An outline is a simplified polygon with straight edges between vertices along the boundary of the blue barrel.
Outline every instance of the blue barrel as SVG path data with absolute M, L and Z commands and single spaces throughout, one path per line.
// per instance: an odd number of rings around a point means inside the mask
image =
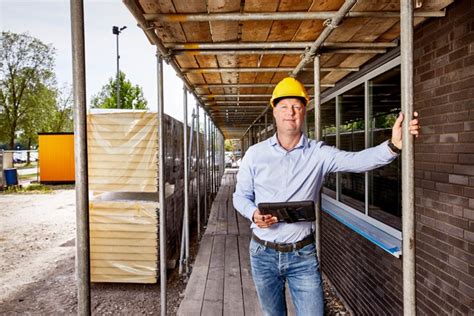
M 17 169 L 13 168 L 11 169 L 4 169 L 5 179 L 7 187 L 8 186 L 18 185 L 18 176 Z

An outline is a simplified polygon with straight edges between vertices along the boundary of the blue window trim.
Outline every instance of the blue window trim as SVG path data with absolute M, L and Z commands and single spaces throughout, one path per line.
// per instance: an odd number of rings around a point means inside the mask
M 349 206 L 343 204 L 333 199 L 326 195 L 322 194 L 321 209 L 328 214 L 346 226 L 381 248 L 399 259 L 402 253 L 402 245 L 401 238 L 398 238 L 377 226 L 372 224 L 348 210 Z

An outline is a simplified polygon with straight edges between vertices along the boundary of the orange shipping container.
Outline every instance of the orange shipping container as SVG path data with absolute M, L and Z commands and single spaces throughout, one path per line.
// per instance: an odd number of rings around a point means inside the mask
M 74 166 L 74 137 L 73 133 L 39 133 L 39 161 L 40 183 L 50 183 L 52 182 L 61 183 L 75 182 Z

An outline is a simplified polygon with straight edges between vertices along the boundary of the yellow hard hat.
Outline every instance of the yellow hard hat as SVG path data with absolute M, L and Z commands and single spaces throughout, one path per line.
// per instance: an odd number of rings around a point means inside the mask
M 276 86 L 274 90 L 271 98 L 270 103 L 275 108 L 275 101 L 280 101 L 276 99 L 291 97 L 299 98 L 303 101 L 305 106 L 309 101 L 309 97 L 302 83 L 292 77 L 286 77 L 279 82 Z

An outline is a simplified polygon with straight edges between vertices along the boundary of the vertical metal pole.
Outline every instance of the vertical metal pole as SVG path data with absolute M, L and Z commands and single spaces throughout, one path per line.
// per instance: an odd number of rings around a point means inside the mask
M 314 98 L 313 102 L 314 108 L 314 135 L 316 140 L 319 141 L 321 140 L 321 109 L 320 105 L 321 101 L 320 72 L 320 55 L 316 55 L 314 59 Z M 321 194 L 322 193 L 318 192 L 318 198 L 315 210 L 316 214 L 315 231 L 315 235 L 317 254 L 319 261 L 321 260 Z
M 216 165 L 216 142 L 216 129 L 214 123 L 212 129 L 213 139 L 212 143 L 213 149 L 213 157 L 212 161 L 213 169 L 213 193 L 217 194 L 217 189 L 216 191 L 217 186 L 216 179 L 217 181 L 216 172 L 217 174 Z
M 207 126 L 207 163 L 208 169 L 207 167 L 208 185 L 207 191 L 208 197 L 209 205 L 211 208 L 212 204 L 211 196 L 212 188 L 211 165 L 210 163 L 211 159 L 211 117 L 208 117 Z
M 215 183 L 214 172 L 214 134 L 213 123 L 211 120 L 210 125 L 210 142 L 211 152 L 210 163 L 211 171 L 210 169 L 211 185 L 211 194 L 214 194 Z
M 414 151 L 413 136 L 410 135 L 409 128 L 409 123 L 413 115 L 413 2 L 410 0 L 402 0 L 400 3 L 400 8 L 401 60 L 401 104 L 404 117 L 402 132 L 403 141 L 402 160 L 402 223 L 403 253 L 402 259 L 403 273 L 403 291 L 404 315 L 416 315 L 416 287 L 415 270 L 416 266 L 415 262 L 416 258 L 415 253 L 415 219 L 414 196 Z
M 158 108 L 158 128 L 159 144 L 158 148 L 159 152 L 158 154 L 159 172 L 159 225 L 160 259 L 160 283 L 161 305 L 160 309 L 162 316 L 165 316 L 167 312 L 167 271 L 166 226 L 165 179 L 164 164 L 165 164 L 164 141 L 164 104 L 163 81 L 163 60 L 161 55 L 157 51 L 157 60 Z
M 365 138 L 365 148 L 368 148 L 372 146 L 370 139 L 371 139 L 372 127 L 371 128 L 372 114 L 372 94 L 371 83 L 368 79 L 365 83 L 365 90 L 364 94 L 365 96 L 364 101 L 365 99 L 364 105 L 365 109 L 364 110 L 365 132 L 364 130 Z M 369 211 L 369 181 L 370 172 L 365 172 L 365 214 L 368 215 Z
M 340 148 L 340 116 L 341 106 L 340 104 L 341 98 L 340 96 L 336 96 L 336 148 Z M 341 197 L 341 175 L 340 173 L 336 173 L 336 200 L 340 201 Z
M 84 31 L 84 9 L 82 0 L 70 0 L 71 17 L 73 80 L 74 108 L 74 131 L 75 155 L 76 225 L 76 267 L 78 306 L 78 315 L 91 315 L 90 283 L 90 269 L 89 228 L 88 173 L 87 146 L 86 109 L 86 85 Z
M 208 193 L 207 186 L 207 169 L 208 171 L 207 164 L 207 157 L 208 155 L 207 150 L 208 146 L 207 141 L 208 137 L 207 136 L 207 114 L 204 114 L 204 137 L 203 141 L 204 145 L 204 218 L 204 222 L 207 223 L 207 218 L 208 218 L 207 214 L 208 208 L 207 197 Z
M 196 103 L 196 122 L 197 120 L 196 127 L 197 131 L 196 132 L 196 162 L 197 160 L 196 169 L 196 174 L 197 184 L 196 188 L 197 192 L 197 231 L 198 239 L 200 238 L 201 222 L 201 209 L 200 205 L 201 203 L 200 184 L 201 180 L 200 167 L 200 131 L 200 109 L 198 103 Z
M 120 32 L 119 31 L 116 35 L 116 43 L 117 53 L 116 51 L 117 59 L 117 72 L 116 85 L 116 89 L 117 109 L 119 109 L 121 108 L 120 101 L 120 93 L 119 68 L 119 61 L 120 57 L 119 52 L 119 36 Z
M 187 131 L 188 123 L 188 108 L 187 89 L 183 84 L 183 150 L 184 180 L 184 214 L 185 236 L 184 240 L 185 246 L 185 258 L 184 260 L 186 273 L 189 272 L 189 242 L 189 168 L 188 145 L 188 129 Z
M 268 117 L 267 113 L 265 113 L 264 126 L 265 130 L 264 134 L 264 138 L 267 139 L 268 137 Z

